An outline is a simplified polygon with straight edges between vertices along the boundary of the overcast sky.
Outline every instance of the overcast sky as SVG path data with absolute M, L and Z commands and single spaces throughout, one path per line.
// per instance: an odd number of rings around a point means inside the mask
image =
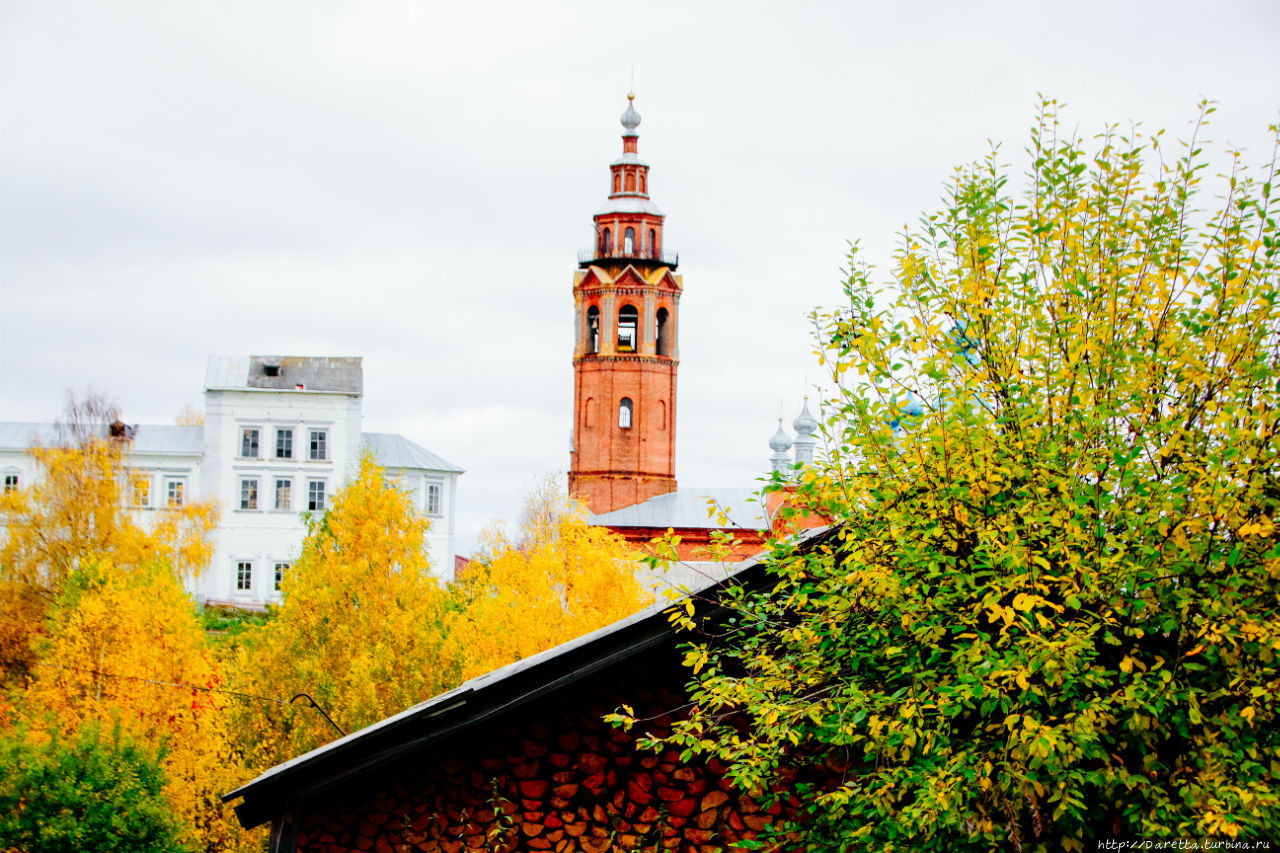
M 1039 91 L 1068 103 L 1065 119 L 1090 135 L 1110 121 L 1183 134 L 1202 95 L 1219 101 L 1210 138 L 1269 156 L 1268 128 L 1280 111 L 1280 3 L 1266 2 L 672 2 L 155 2 L 71 3 L 0 0 L 0 420 L 53 420 L 68 390 L 92 386 L 118 401 L 129 423 L 169 423 L 188 404 L 200 405 L 206 358 L 212 353 L 364 356 L 364 430 L 399 432 L 468 470 L 460 481 L 459 550 L 469 551 L 486 521 L 517 518 L 524 493 L 540 478 L 566 472 L 571 421 L 572 276 L 621 144 L 619 118 L 634 71 L 641 154 L 652 166 L 650 188 L 683 273 L 677 476 L 684 486 L 748 487 L 766 468 L 777 416 L 791 420 L 822 373 L 811 353 L 807 312 L 838 303 L 846 243 L 858 239 L 875 266 L 887 270 L 900 229 L 934 207 L 952 167 L 983 156 L 995 141 L 1017 173 Z

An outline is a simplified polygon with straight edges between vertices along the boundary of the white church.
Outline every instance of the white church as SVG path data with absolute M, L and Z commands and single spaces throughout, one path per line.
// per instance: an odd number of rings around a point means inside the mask
M 453 578 L 457 482 L 462 469 L 399 434 L 361 432 L 363 371 L 360 357 L 210 357 L 205 381 L 203 425 L 140 425 L 128 427 L 127 460 L 130 476 L 126 497 L 138 517 L 195 500 L 215 499 L 222 512 L 212 560 L 191 591 L 202 602 L 256 608 L 279 599 L 280 581 L 298 555 L 305 531 L 303 513 L 322 513 L 336 491 L 357 468 L 362 448 L 369 447 L 389 478 L 409 494 L 415 506 L 429 519 L 428 548 L 432 571 L 444 581 Z M 36 442 L 54 442 L 53 424 L 0 422 L 0 481 L 6 491 L 25 486 L 40 472 L 28 449 Z

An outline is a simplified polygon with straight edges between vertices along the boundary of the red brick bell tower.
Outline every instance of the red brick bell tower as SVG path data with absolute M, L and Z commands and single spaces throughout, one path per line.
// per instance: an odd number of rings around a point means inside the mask
M 569 480 L 569 493 L 585 502 L 593 513 L 604 513 L 674 491 L 678 306 L 682 287 L 681 277 L 674 274 L 679 258 L 665 248 L 662 213 L 648 196 L 648 166 L 637 154 L 639 116 L 628 93 L 628 107 L 621 117 L 623 152 L 611 165 L 611 193 L 594 218 L 594 247 L 579 253 L 579 271 L 575 273 L 574 421 Z

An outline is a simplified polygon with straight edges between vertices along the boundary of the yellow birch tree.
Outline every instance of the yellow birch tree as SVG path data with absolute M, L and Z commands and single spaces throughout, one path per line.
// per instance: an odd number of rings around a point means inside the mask
M 652 602 L 652 596 L 643 590 L 634 575 L 641 558 L 618 535 L 587 523 L 585 509 L 549 482 L 530 496 L 518 537 L 512 541 L 498 528 L 486 532 L 486 557 L 471 563 L 457 588 L 461 606 L 452 615 L 449 627 L 451 640 L 464 650 L 463 679 L 470 678 L 532 655 L 622 619 Z
M 165 777 L 163 792 L 188 844 L 205 851 L 253 849 L 256 845 L 221 807 L 217 795 L 233 787 L 245 774 L 233 759 L 225 728 L 227 699 L 216 691 L 223 686 L 223 676 L 207 645 L 191 600 L 169 567 L 159 562 L 124 567 L 106 560 L 80 566 L 49 611 L 47 635 L 39 645 L 30 686 L 21 698 L 21 712 L 33 726 L 49 725 L 69 736 L 92 724 L 117 728 L 131 741 L 158 749 Z
M 356 476 L 336 493 L 326 514 L 311 519 L 300 557 L 282 581 L 283 600 L 275 619 L 249 634 L 239 654 L 239 682 L 247 692 L 286 699 L 306 693 L 346 731 L 365 726 L 455 685 L 459 667 L 444 643 L 444 617 L 450 601 L 443 585 L 430 573 L 425 536 L 429 525 L 404 491 L 389 483 L 369 452 L 364 453 Z M 333 740 L 339 733 L 314 709 L 302 702 L 292 708 L 262 703 L 243 706 L 237 724 L 244 748 L 254 766 L 263 768 Z

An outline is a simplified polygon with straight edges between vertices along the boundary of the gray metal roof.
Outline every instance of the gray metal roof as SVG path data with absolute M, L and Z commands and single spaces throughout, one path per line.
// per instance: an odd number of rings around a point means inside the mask
M 361 395 L 363 387 L 362 358 L 358 357 L 235 356 L 211 356 L 208 362 L 205 385 L 206 390 L 241 390 L 246 389 L 301 390 L 311 392 Z
M 629 196 L 609 197 L 594 215 L 598 216 L 611 213 L 630 214 L 640 213 L 661 216 L 661 212 L 657 205 L 647 198 L 636 195 Z
M 463 473 L 463 469 L 398 434 L 376 433 L 363 433 L 362 438 L 373 452 L 379 464 L 384 468 L 392 469 L 401 468 L 416 468 L 449 473 Z
M 133 453 L 141 453 L 200 456 L 203 452 L 204 427 L 200 425 L 139 425 L 135 432 L 131 449 Z
M 611 166 L 624 165 L 636 165 L 648 167 L 648 163 L 640 158 L 637 153 L 624 151 L 621 156 L 610 163 Z
M 17 422 L 0 422 L 0 449 L 9 450 L 26 450 L 36 443 L 48 445 L 57 441 L 53 423 Z
M 751 489 L 698 489 L 682 488 L 674 492 L 654 497 L 635 505 L 593 516 L 589 521 L 593 524 L 610 527 L 630 527 L 720 529 L 727 527 L 754 530 L 770 529 L 770 525 L 759 492 Z M 713 506 L 725 512 L 729 519 L 728 524 L 721 524 L 714 516 Z
M 199 456 L 203 453 L 203 426 L 157 425 L 138 425 L 131 446 L 132 453 Z M 0 449 L 11 450 L 25 450 L 37 442 L 47 445 L 57 444 L 58 439 L 56 427 L 53 423 L 0 422 Z

